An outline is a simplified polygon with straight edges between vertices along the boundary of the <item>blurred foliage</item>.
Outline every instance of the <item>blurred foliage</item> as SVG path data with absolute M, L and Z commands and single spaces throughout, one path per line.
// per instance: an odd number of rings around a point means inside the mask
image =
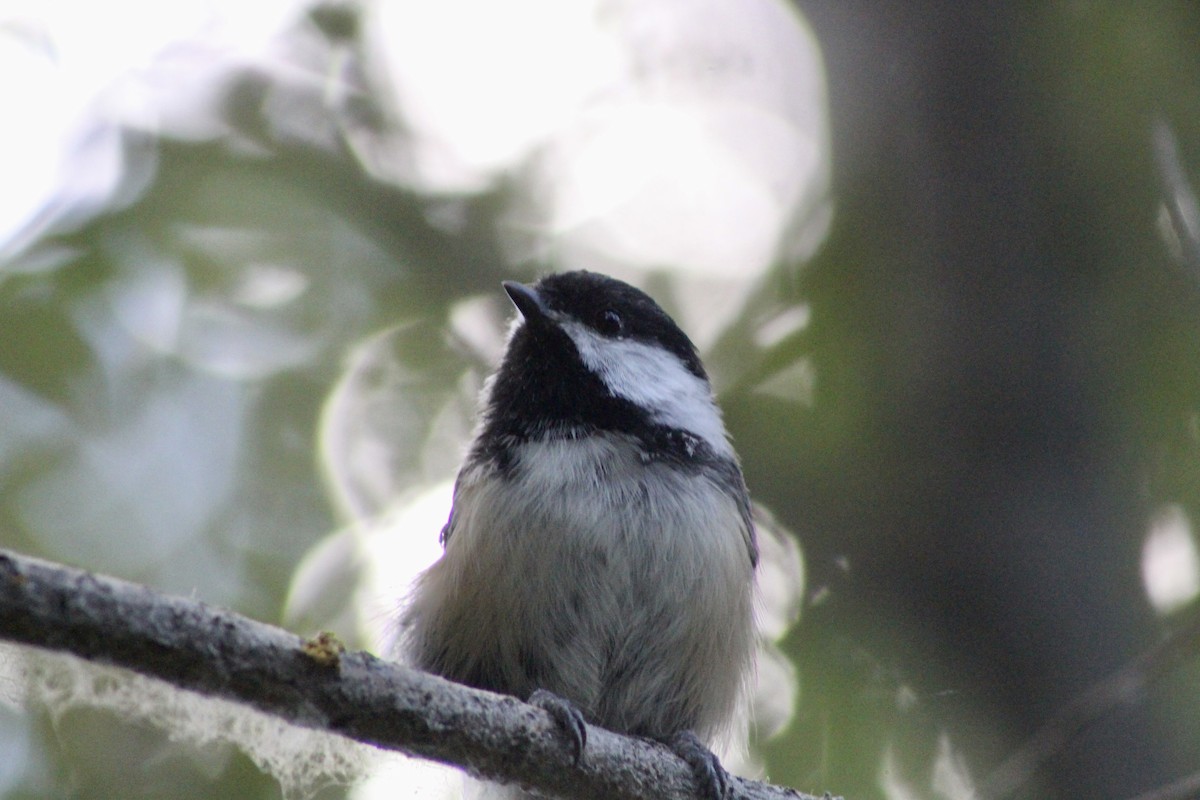
M 977 784 L 1064 705 L 1184 623 L 1149 606 L 1139 573 L 1142 541 L 1155 510 L 1172 502 L 1200 520 L 1200 287 L 1159 236 L 1162 187 L 1150 144 L 1155 121 L 1170 125 L 1194 182 L 1200 175 L 1200 5 L 1181 3 L 1008 5 L 799 1 L 825 52 L 833 131 L 836 214 L 827 240 L 809 264 L 776 264 L 708 355 L 752 491 L 801 537 L 811 600 L 786 646 L 799 668 L 802 694 L 792 729 L 763 746 L 772 781 L 849 798 L 936 797 L 934 765 L 946 736 Z M 340 141 L 281 135 L 270 112 L 280 102 L 268 77 L 250 72 L 230 81 L 217 113 L 232 133 L 214 142 L 152 137 L 128 145 L 154 154 L 153 179 L 136 201 L 48 234 L 0 271 L 0 545 L 203 598 L 265 620 L 278 619 L 292 573 L 307 550 L 340 523 L 316 458 L 319 414 L 355 346 L 394 324 L 445 332 L 458 302 L 484 294 L 500 317 L 499 279 L 532 276 L 534 265 L 508 263 L 495 233 L 507 186 L 473 197 L 423 197 L 369 177 Z M 280 789 L 236 752 L 190 752 L 143 728 L 85 711 L 51 720 L 0 710 L 0 751 L 21 756 L 22 772 L 0 767 L 4 797 L 274 797 Z M 1010 796 L 1124 798 L 1200 770 L 1200 697 L 1195 656 L 1099 717 Z M 754 337 L 764 318 L 799 307 L 811 313 L 811 323 L 765 347 Z M 313 13 L 329 41 L 354 39 L 358 20 L 338 4 Z M 811 396 L 763 388 L 803 363 L 812 369 Z M 427 369 L 449 397 L 462 371 Z M 374 119 L 369 98 L 358 98 L 362 119 Z

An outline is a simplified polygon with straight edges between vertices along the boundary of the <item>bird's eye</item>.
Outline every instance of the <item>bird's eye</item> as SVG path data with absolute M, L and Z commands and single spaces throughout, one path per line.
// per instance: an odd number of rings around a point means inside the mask
M 615 311 L 611 309 L 604 309 L 596 315 L 595 327 L 597 331 L 606 336 L 614 337 L 620 335 L 623 330 L 623 321 L 620 315 Z

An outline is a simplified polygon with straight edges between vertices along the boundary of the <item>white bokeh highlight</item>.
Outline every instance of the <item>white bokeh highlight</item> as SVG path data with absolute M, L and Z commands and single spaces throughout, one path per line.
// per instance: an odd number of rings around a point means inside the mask
M 365 4 L 369 66 L 375 81 L 392 92 L 396 111 L 410 133 L 408 158 L 367 163 L 382 177 L 407 184 L 424 193 L 485 191 L 495 179 L 525 158 L 530 151 L 577 115 L 588 98 L 616 79 L 619 54 L 615 43 L 607 39 L 594 23 L 601 5 L 597 0 L 515 0 L 501 4 L 477 0 L 448 0 L 432 3 L 421 0 L 382 0 Z
M 804 20 L 784 0 L 557 0 L 527 0 L 499 5 L 481 0 L 458 0 L 439 4 L 377 1 L 366 28 L 375 33 L 368 68 L 375 82 L 391 91 L 394 114 L 405 134 L 350 135 L 366 167 L 378 176 L 429 194 L 473 193 L 506 186 L 510 201 L 501 232 L 512 259 L 607 270 L 628 277 L 630 270 L 673 269 L 745 282 L 780 260 L 804 258 L 822 238 L 828 222 L 829 142 L 823 68 L 818 45 Z
M 1141 565 L 1143 583 L 1150 602 L 1159 613 L 1164 614 L 1174 611 L 1194 601 L 1200 592 L 1200 555 L 1197 551 L 1196 539 L 1191 521 L 1182 507 L 1176 504 L 1171 504 L 1160 509 L 1151 522 L 1143 543 Z
M 211 111 L 234 68 L 272 63 L 271 51 L 281 31 L 294 20 L 302 8 L 301 0 L 264 0 L 253 5 L 225 0 L 183 0 L 164 4 L 150 0 L 114 0 L 100 4 L 76 0 L 8 0 L 0 5 L 0 110 L 5 121 L 4 147 L 0 149 L 0 174 L 5 175 L 5 191 L 0 194 L 0 264 L 15 257 L 47 233 L 75 227 L 101 211 L 133 203 L 154 173 L 154 151 L 130 132 L 167 133 L 188 138 L 207 138 L 228 132 Z

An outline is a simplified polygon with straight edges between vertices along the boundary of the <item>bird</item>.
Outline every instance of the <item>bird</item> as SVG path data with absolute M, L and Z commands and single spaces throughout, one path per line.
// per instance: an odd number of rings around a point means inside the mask
M 753 599 L 758 550 L 746 483 L 696 346 L 655 300 L 629 283 L 592 271 L 548 273 L 531 285 L 508 281 L 502 284 L 516 311 L 500 364 L 484 384 L 476 429 L 455 481 L 451 513 L 440 535 L 444 553 L 416 582 L 399 621 L 403 650 L 415 666 L 459 683 L 514 696 L 544 706 L 567 733 L 578 758 L 586 758 L 586 721 L 613 731 L 663 741 L 687 760 L 704 792 L 717 799 L 729 792 L 729 776 L 711 750 L 734 732 L 754 666 Z

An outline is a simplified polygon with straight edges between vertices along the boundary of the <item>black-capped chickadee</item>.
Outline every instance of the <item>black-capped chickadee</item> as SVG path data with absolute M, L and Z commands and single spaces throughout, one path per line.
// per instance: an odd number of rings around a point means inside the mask
M 691 341 L 649 295 L 625 283 L 600 274 L 579 271 L 548 275 L 532 286 L 506 282 L 503 286 L 519 312 L 500 366 L 485 386 L 477 433 L 456 481 L 451 515 L 441 534 L 445 555 L 419 578 L 400 623 L 408 655 L 416 666 L 458 682 L 523 698 L 564 699 L 573 713 L 605 728 L 673 743 L 715 794 L 725 793 L 726 774 L 706 748 L 728 730 L 749 678 L 753 652 L 752 593 L 758 555 L 747 490 L 702 364 Z

